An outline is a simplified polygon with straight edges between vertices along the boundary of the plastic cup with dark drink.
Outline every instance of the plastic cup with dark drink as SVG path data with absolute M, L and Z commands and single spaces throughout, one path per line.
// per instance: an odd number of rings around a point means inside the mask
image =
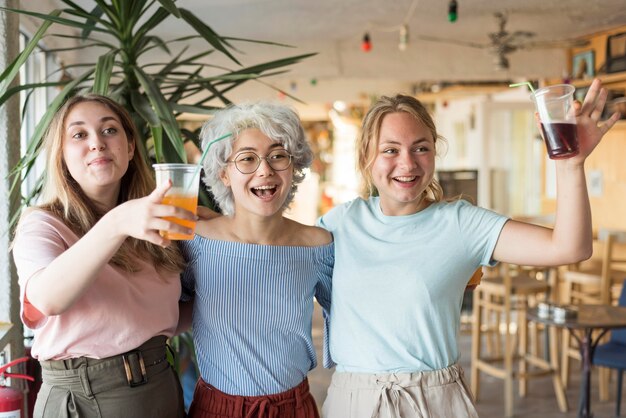
M 575 89 L 572 85 L 560 84 L 545 87 L 534 91 L 531 96 L 534 100 L 541 124 L 542 133 L 547 149 L 548 155 L 550 159 L 563 159 L 572 157 L 578 154 L 579 150 L 579 145 L 577 136 L 575 112 L 573 107 L 574 99 L 573 94 Z

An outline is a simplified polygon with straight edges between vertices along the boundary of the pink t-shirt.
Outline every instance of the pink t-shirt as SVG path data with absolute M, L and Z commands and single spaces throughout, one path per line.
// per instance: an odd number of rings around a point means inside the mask
M 30 278 L 43 269 L 79 239 L 58 217 L 41 210 L 33 210 L 20 221 L 17 229 L 13 252 L 19 278 L 22 319 L 26 326 L 34 329 L 33 356 L 41 360 L 74 358 L 79 357 L 104 358 L 134 349 L 152 337 L 158 335 L 173 336 L 178 320 L 178 302 L 181 291 L 179 274 L 162 269 L 156 270 L 152 264 L 139 259 L 137 261 L 138 272 L 130 273 L 110 264 L 104 266 L 88 290 L 64 313 L 34 321 L 32 312 L 38 312 L 25 298 L 25 290 Z M 64 280 L 60 276 L 55 280 Z

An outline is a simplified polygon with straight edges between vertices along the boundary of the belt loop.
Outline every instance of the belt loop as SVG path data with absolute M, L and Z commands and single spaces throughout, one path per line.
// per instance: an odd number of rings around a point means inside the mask
M 93 399 L 94 397 L 92 390 L 91 385 L 87 371 L 87 366 L 86 364 L 82 364 L 79 368 L 78 370 L 78 374 L 80 378 L 81 385 L 85 394 L 89 399 Z
M 148 382 L 147 377 L 146 369 L 142 353 L 141 351 L 136 350 L 134 351 L 128 352 L 122 355 L 122 358 L 126 375 L 127 382 L 130 387 L 134 387 L 142 385 Z M 136 372 L 140 372 L 141 380 L 137 381 L 135 379 Z M 133 359 L 136 359 L 137 364 L 134 364 Z

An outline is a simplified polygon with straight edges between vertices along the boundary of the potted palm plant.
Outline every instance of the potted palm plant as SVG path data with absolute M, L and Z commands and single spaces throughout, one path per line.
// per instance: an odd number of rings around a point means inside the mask
M 186 162 L 184 143 L 188 140 L 198 141 L 190 131 L 180 129 L 176 117 L 183 113 L 211 114 L 217 107 L 208 103 L 220 102 L 220 106 L 230 104 L 226 93 L 248 81 L 263 82 L 263 78 L 285 72 L 285 68 L 315 54 L 302 54 L 246 67 L 241 66 L 234 43 L 251 42 L 287 47 L 277 43 L 221 36 L 190 11 L 176 6 L 175 0 L 92 0 L 92 9 L 87 9 L 70 0 L 60 0 L 66 7 L 46 14 L 33 11 L 0 7 L 1 11 L 33 17 L 42 21 L 41 26 L 21 53 L 0 75 L 0 106 L 19 92 L 58 86 L 60 92 L 36 127 L 28 142 L 28 148 L 13 172 L 14 185 L 29 172 L 39 152 L 44 131 L 58 106 L 70 96 L 79 91 L 89 91 L 110 96 L 126 106 L 131 113 L 143 140 L 137 147 L 145 158 L 158 162 Z M 73 72 L 76 76 L 59 79 L 60 73 L 50 74 L 44 83 L 11 85 L 37 44 L 46 36 L 69 39 L 79 42 L 73 49 L 99 48 L 99 57 L 93 62 L 82 62 L 65 66 L 64 70 Z M 189 27 L 192 35 L 171 39 L 163 39 L 153 33 L 170 14 Z M 208 62 L 209 55 L 216 52 L 228 58 L 236 68 L 231 70 Z M 184 45 L 193 39 L 200 39 L 207 45 L 200 53 L 189 53 Z M 50 34 L 55 25 L 77 30 L 76 35 Z M 154 62 L 154 49 L 164 50 L 171 58 L 168 62 Z M 22 199 L 25 205 L 40 193 L 40 189 L 36 188 Z M 199 197 L 204 205 L 211 203 L 205 193 Z M 211 69 L 213 76 L 204 75 Z M 171 54 L 175 46 L 179 52 Z
M 29 173 L 41 148 L 43 134 L 58 106 L 75 93 L 85 91 L 109 95 L 127 107 L 141 133 L 137 148 L 146 159 L 158 162 L 186 162 L 184 143 L 188 140 L 198 141 L 195 134 L 180 128 L 176 119 L 181 113 L 210 114 L 219 107 L 208 104 L 217 101 L 222 105 L 230 104 L 226 93 L 248 81 L 262 82 L 265 77 L 285 72 L 287 67 L 314 54 L 304 54 L 246 67 L 242 67 L 235 55 L 239 52 L 233 45 L 239 42 L 250 42 L 286 47 L 276 43 L 220 36 L 190 11 L 176 6 L 175 0 L 92 0 L 92 7 L 88 10 L 69 0 L 60 0 L 66 7 L 46 14 L 33 11 L 0 7 L 3 12 L 30 16 L 42 21 L 41 26 L 18 56 L 0 75 L 0 106 L 16 94 L 56 86 L 61 89 L 29 138 L 27 150 L 12 173 L 14 188 Z M 73 72 L 73 77 L 60 77 L 61 73 L 49 74 L 46 81 L 34 84 L 14 84 L 20 69 L 45 36 L 71 39 L 79 43 L 72 49 L 101 48 L 97 61 L 68 64 L 64 69 Z M 153 33 L 170 14 L 191 28 L 193 35 L 172 39 L 163 39 Z M 209 55 L 216 52 L 228 58 L 236 68 L 229 69 L 207 62 Z M 193 39 L 200 39 L 206 43 L 205 50 L 191 55 L 183 45 Z M 175 350 L 179 351 L 182 345 L 190 349 L 193 357 L 193 345 L 187 333 L 171 341 Z M 162 49 L 172 58 L 166 62 L 151 61 L 154 49 Z M 75 36 L 49 33 L 55 25 L 78 30 Z M 40 193 L 40 186 L 22 198 L 24 206 Z M 210 205 L 210 198 L 204 192 L 200 197 L 203 204 Z M 212 69 L 217 75 L 205 76 L 206 69 Z M 175 45 L 179 52 L 171 54 Z M 16 212 L 13 222 L 20 216 Z

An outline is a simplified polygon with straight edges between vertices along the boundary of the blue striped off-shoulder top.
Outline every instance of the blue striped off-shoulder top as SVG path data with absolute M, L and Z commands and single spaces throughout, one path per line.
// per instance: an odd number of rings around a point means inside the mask
M 188 264 L 182 276 L 183 293 L 180 300 L 187 301 L 194 297 L 193 322 L 193 336 L 200 372 L 203 379 L 223 392 L 234 395 L 257 396 L 283 392 L 297 386 L 317 364 L 311 333 L 314 296 L 324 310 L 325 322 L 330 311 L 331 281 L 334 258 L 334 243 L 321 246 L 270 246 L 208 239 L 197 235 L 193 240 L 181 242 L 181 248 Z M 332 365 L 325 340 L 325 365 Z

